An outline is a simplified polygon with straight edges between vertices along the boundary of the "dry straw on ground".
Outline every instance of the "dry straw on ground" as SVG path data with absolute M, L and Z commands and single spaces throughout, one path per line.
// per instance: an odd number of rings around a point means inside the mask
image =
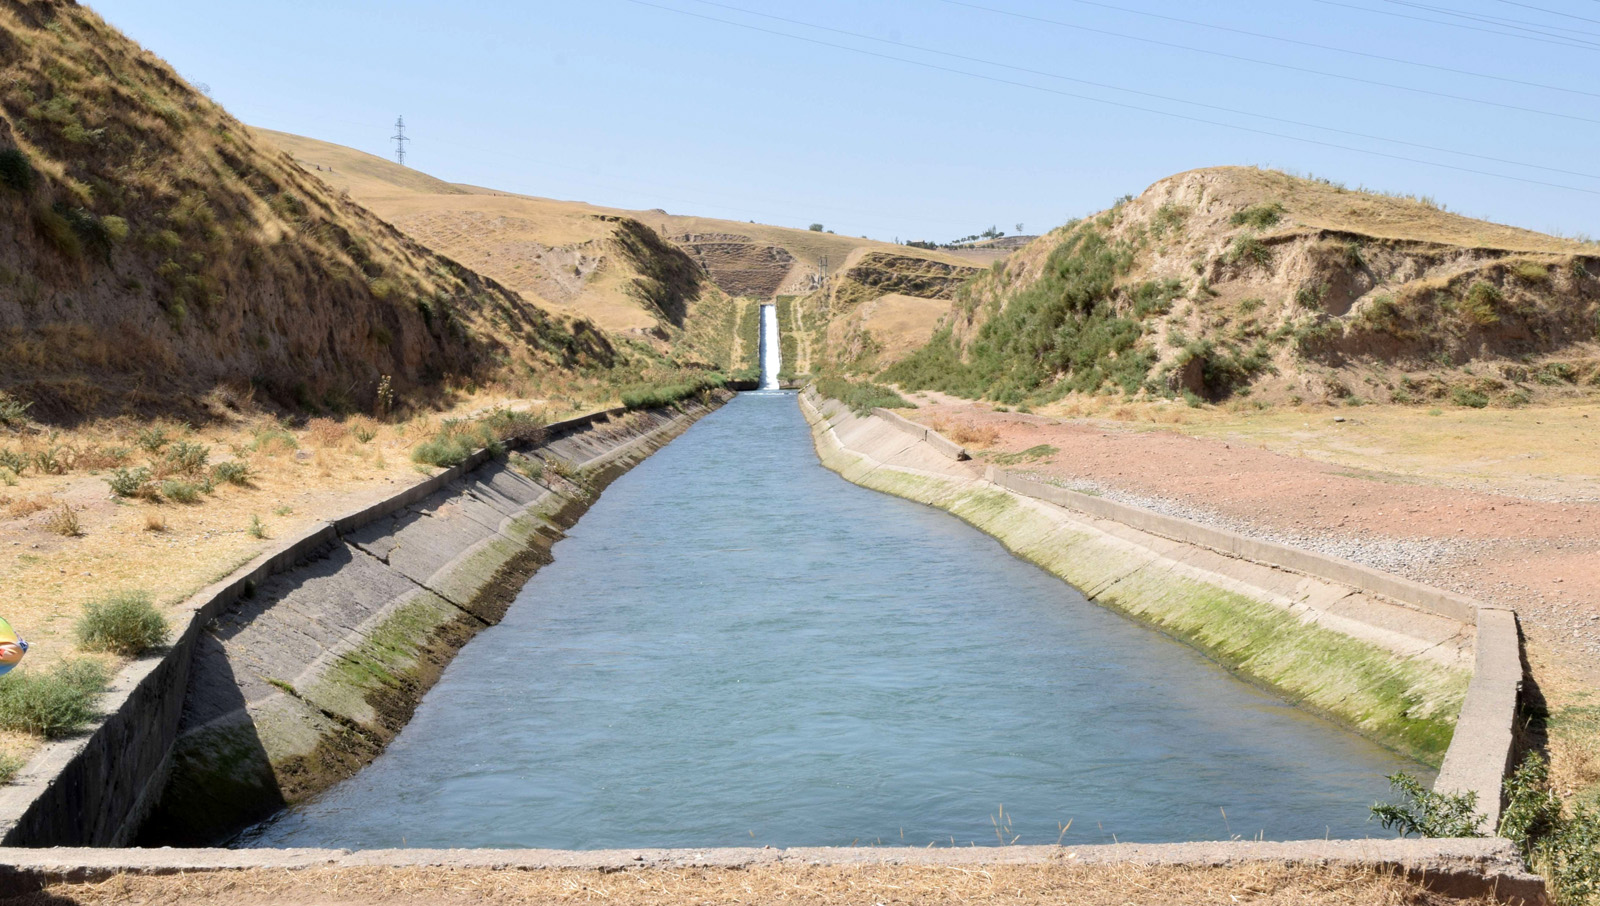
M 1389 873 L 1354 869 L 1319 869 L 1263 864 L 1218 868 L 1079 866 L 1061 864 L 943 867 L 878 865 L 860 866 L 764 866 L 742 869 L 642 869 L 630 871 L 403 868 L 255 870 L 147 877 L 121 876 L 95 884 L 59 884 L 6 902 L 27 906 L 136 904 L 242 906 L 301 906 L 305 904 L 448 904 L 603 903 L 621 906 L 778 903 L 796 906 L 869 906 L 873 904 L 1072 904 L 1076 906 L 1161 906 L 1188 904 L 1281 906 L 1466 904 Z

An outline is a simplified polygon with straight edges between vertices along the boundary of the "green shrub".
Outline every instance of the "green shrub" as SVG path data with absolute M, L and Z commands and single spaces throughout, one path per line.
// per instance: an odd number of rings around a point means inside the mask
M 1500 322 L 1500 317 L 1497 309 L 1503 298 L 1501 291 L 1495 285 L 1482 281 L 1476 281 L 1469 288 L 1462 300 L 1461 311 L 1469 320 L 1480 326 L 1489 326 Z
M 498 453 L 503 447 L 499 440 L 486 425 L 471 423 L 459 420 L 447 420 L 433 437 L 418 445 L 412 452 L 413 462 L 444 468 L 452 467 L 463 462 L 480 448 L 488 448 Z
M 31 403 L 18 400 L 6 393 L 0 391 L 0 424 L 9 427 L 19 426 L 26 422 L 26 411 L 31 407 Z
M 213 466 L 211 470 L 211 478 L 214 483 L 226 483 L 244 486 L 249 485 L 252 477 L 252 471 L 246 463 L 238 461 L 226 461 Z
M 1146 281 L 1134 286 L 1131 293 L 1134 317 L 1142 319 L 1155 315 L 1163 315 L 1170 311 L 1172 302 L 1183 294 L 1183 283 L 1175 278 L 1162 281 Z
M 816 384 L 817 392 L 824 397 L 839 400 L 858 415 L 863 415 L 875 408 L 917 408 L 891 388 L 864 381 L 855 381 L 838 377 L 829 377 L 818 380 Z
M 136 437 L 136 444 L 147 452 L 153 454 L 158 453 L 169 441 L 168 431 L 164 428 L 159 426 L 154 426 L 140 430 Z
M 620 397 L 623 405 L 629 409 L 649 409 L 670 406 L 708 390 L 717 389 L 725 386 L 726 380 L 720 375 L 709 375 L 692 381 L 668 385 L 652 385 L 630 388 L 621 392 Z
M 142 591 L 125 591 L 107 595 L 87 603 L 75 627 L 77 641 L 84 650 L 107 652 L 127 657 L 135 657 L 166 643 L 169 629 L 166 620 L 156 609 L 149 594 Z
M 0 149 L 0 183 L 18 192 L 27 192 L 32 189 L 35 177 L 34 170 L 26 154 L 18 148 Z
M 0 678 L 0 729 L 25 732 L 50 738 L 59 738 L 76 732 L 96 716 L 94 707 L 97 696 L 104 690 L 108 677 L 107 669 L 89 659 L 61 662 L 49 671 L 14 671 Z
M 1242 260 L 1249 264 L 1268 266 L 1272 260 L 1272 251 L 1253 233 L 1248 232 L 1236 236 L 1224 256 L 1225 263 L 1232 264 Z
M 252 514 L 251 520 L 246 529 L 247 534 L 256 539 L 264 539 L 268 536 L 265 525 L 260 518 L 258 514 Z
M 117 468 L 107 480 L 113 494 L 119 497 L 128 498 L 139 496 L 143 493 L 152 476 L 151 469 L 141 467 L 133 469 Z
M 880 378 L 913 389 L 931 389 L 971 398 L 988 398 L 1007 405 L 1019 405 L 1031 394 L 1046 392 L 1053 398 L 1075 391 L 1094 393 L 1110 384 L 1131 395 L 1144 386 L 1156 358 L 1148 349 L 1138 348 L 1146 332 L 1140 320 L 1123 315 L 1116 280 L 1131 269 L 1136 248 L 1128 241 L 1111 241 L 1093 225 L 1081 224 L 1070 231 L 1045 261 L 1038 279 L 1005 298 L 964 349 L 948 327 L 936 331 L 927 344 L 882 372 Z
M 0 465 L 14 475 L 20 476 L 25 468 L 29 465 L 29 459 L 22 454 L 8 448 L 0 448 Z
M 503 409 L 497 409 L 484 418 L 483 422 L 494 435 L 505 442 L 526 443 L 538 443 L 545 435 L 545 421 L 537 415 L 526 411 Z
M 1403 837 L 1413 835 L 1437 838 L 1484 837 L 1479 827 L 1482 816 L 1477 812 L 1477 793 L 1445 794 L 1430 791 L 1415 777 L 1402 771 L 1387 777 L 1392 789 L 1402 795 L 1399 803 L 1376 803 L 1370 809 L 1385 829 L 1394 829 Z
M 41 474 L 64 474 L 69 470 L 63 449 L 58 446 L 52 446 L 36 452 L 33 457 L 33 464 L 37 472 Z
M 1457 404 L 1465 407 L 1481 409 L 1488 407 L 1489 399 L 1486 394 L 1466 386 L 1457 386 L 1451 389 L 1452 400 Z
M 1499 834 L 1516 845 L 1531 868 L 1548 879 L 1555 902 L 1567 906 L 1595 906 L 1600 903 L 1600 812 L 1589 805 L 1577 805 L 1566 813 L 1560 800 L 1550 788 L 1547 763 L 1537 752 L 1528 754 L 1505 783 L 1506 805 L 1499 827 Z
M 164 464 L 169 472 L 193 476 L 198 476 L 204 472 L 209 458 L 209 447 L 202 444 L 180 441 L 173 444 L 167 451 L 164 458 Z
M 180 479 L 170 479 L 162 482 L 159 488 L 161 495 L 177 503 L 190 504 L 199 501 L 202 493 L 202 488 L 193 482 Z
M 1249 206 L 1233 214 L 1229 219 L 1229 223 L 1234 226 L 1246 226 L 1259 230 L 1269 228 L 1279 223 L 1286 209 L 1280 202 L 1269 202 Z
M 1548 266 L 1532 262 L 1520 262 L 1512 266 L 1513 273 L 1523 281 L 1534 284 L 1542 284 L 1548 281 L 1550 276 Z

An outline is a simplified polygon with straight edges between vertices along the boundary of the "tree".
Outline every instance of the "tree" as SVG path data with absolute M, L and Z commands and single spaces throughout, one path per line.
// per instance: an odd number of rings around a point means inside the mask
M 1021 221 L 1015 224 L 1015 232 L 1020 235 L 1024 232 L 1024 225 Z
M 820 232 L 824 232 L 824 225 L 820 223 L 812 223 L 809 227 L 809 231 Z

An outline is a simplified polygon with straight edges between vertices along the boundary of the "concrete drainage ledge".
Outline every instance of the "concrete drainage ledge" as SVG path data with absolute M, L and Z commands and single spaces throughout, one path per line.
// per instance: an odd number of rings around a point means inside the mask
M 650 849 L 595 851 L 529 850 L 334 850 L 312 849 L 250 850 L 216 849 L 0 849 L 0 896 L 17 896 L 51 883 L 94 883 L 119 875 L 189 874 L 257 869 L 307 871 L 361 868 L 632 871 L 670 870 L 688 868 L 758 869 L 764 866 L 843 866 L 908 865 L 971 870 L 1000 865 L 1221 867 L 1257 863 L 1321 869 L 1354 868 L 1402 873 L 1443 894 L 1465 898 L 1492 897 L 1501 902 L 1535 904 L 1546 902 L 1544 883 L 1523 870 L 1515 850 L 1507 841 L 1487 839 L 1397 840 L 1237 841 L 1206 843 L 983 847 L 935 849 L 881 847 Z
M 548 558 L 548 548 L 588 505 L 593 494 L 727 399 L 724 391 L 707 404 L 648 411 L 608 410 L 548 426 L 541 443 L 524 451 L 534 459 L 563 461 L 584 469 L 587 489 L 547 470 L 535 481 L 484 451 L 409 488 L 293 537 L 191 598 L 169 649 L 126 666 L 102 699 L 103 718 L 90 732 L 45 746 L 0 794 L 0 846 L 123 846 L 138 841 L 201 843 L 219 840 L 243 826 L 357 771 L 397 733 L 450 658 L 478 631 L 497 622 L 528 577 Z

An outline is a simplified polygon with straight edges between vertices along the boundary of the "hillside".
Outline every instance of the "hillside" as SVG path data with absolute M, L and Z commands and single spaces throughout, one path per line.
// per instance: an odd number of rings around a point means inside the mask
M 1168 178 L 1099 214 L 1064 226 L 1036 240 L 961 289 L 929 343 L 882 374 L 887 381 L 1013 404 L 1047 402 L 1071 393 L 1220 400 L 1249 394 L 1264 400 L 1446 402 L 1469 406 L 1518 405 L 1540 398 L 1579 395 L 1600 388 L 1600 247 L 1455 215 L 1424 199 L 1387 196 L 1253 168 L 1227 167 L 1192 171 Z
M 810 292 L 819 286 L 819 262 L 826 257 L 830 272 L 837 272 L 868 251 L 956 267 L 993 261 L 999 253 L 928 251 L 815 231 L 648 211 L 633 211 L 506 193 L 439 181 L 384 159 L 342 146 L 259 128 L 255 135 L 282 148 L 334 189 L 343 191 L 414 238 L 499 281 L 546 310 L 584 316 L 606 329 L 642 335 L 685 325 L 665 322 L 661 312 L 641 301 L 634 287 L 640 266 L 622 251 L 617 224 L 633 221 L 649 229 L 683 253 L 719 292 L 727 296 L 765 300 Z M 717 302 L 707 320 L 725 321 L 728 313 Z
M 384 376 L 400 394 L 438 386 L 444 378 L 480 379 L 515 363 L 534 373 L 611 363 L 611 343 L 589 325 L 564 321 L 527 304 L 498 284 L 435 254 L 315 179 L 183 81 L 166 64 L 68 0 L 6 0 L 0 10 L 0 206 L 7 212 L 0 230 L 1 387 L 31 405 L 30 415 L 68 420 L 93 414 L 192 408 L 194 399 L 223 384 L 235 395 L 260 394 L 287 404 L 339 407 L 370 404 Z

